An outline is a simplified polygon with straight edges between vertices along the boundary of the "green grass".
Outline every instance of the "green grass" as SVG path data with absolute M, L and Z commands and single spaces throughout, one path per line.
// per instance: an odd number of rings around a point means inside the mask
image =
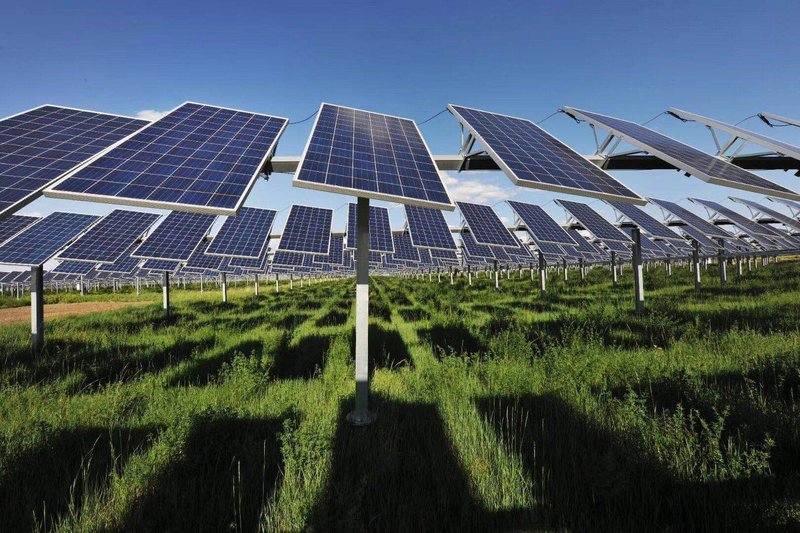
M 499 292 L 487 278 L 449 282 L 374 277 L 371 296 L 372 407 L 379 417 L 373 426 L 354 429 L 343 420 L 353 404 L 353 280 L 326 281 L 275 293 L 266 284 L 257 300 L 249 287 L 231 288 L 227 305 L 216 290 L 173 289 L 173 316 L 165 321 L 158 306 L 158 291 L 48 295 L 48 301 L 143 300 L 153 304 L 48 322 L 46 351 L 34 358 L 29 352 L 28 325 L 0 327 L 0 530 L 118 531 L 177 530 L 243 531 L 360 530 L 738 530 L 800 529 L 800 264 L 780 262 L 719 286 L 712 268 L 705 274 L 703 294 L 696 298 L 689 271 L 679 268 L 671 278 L 655 267 L 646 274 L 647 313 L 634 316 L 629 268 L 614 288 L 605 269 L 591 270 L 586 281 L 550 279 L 549 293 L 542 298 L 528 276 L 502 279 Z M 0 306 L 24 304 L 6 296 Z

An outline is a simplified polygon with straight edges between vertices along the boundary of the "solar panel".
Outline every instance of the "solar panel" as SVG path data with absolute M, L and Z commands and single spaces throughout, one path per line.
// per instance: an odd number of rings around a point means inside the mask
M 370 244 L 369 251 L 394 253 L 394 246 L 392 240 L 388 209 L 382 207 L 370 206 L 369 221 Z M 349 203 L 348 216 L 347 249 L 356 249 L 357 245 L 357 204 Z
M 587 240 L 576 228 L 569 228 L 568 232 L 576 243 L 576 251 L 585 256 L 597 255 L 599 252 L 598 248 Z M 568 247 L 564 247 L 563 250 L 568 253 L 571 251 Z
M 210 255 L 247 258 L 260 258 L 266 248 L 277 212 L 273 210 L 248 207 L 242 207 L 237 215 L 228 217 L 225 221 L 206 252 Z
M 449 104 L 449 109 L 478 141 L 495 162 L 516 185 L 532 187 L 557 192 L 644 204 L 645 200 L 598 167 L 529 120 Z
M 457 205 L 466 223 L 478 244 L 483 244 L 491 246 L 503 246 L 516 247 L 518 244 L 512 235 L 490 206 L 463 202 L 456 202 Z
M 538 242 L 533 243 L 539 251 L 540 250 L 543 254 L 553 256 L 560 256 L 564 255 L 564 249 L 562 249 L 560 245 L 550 242 L 546 241 Z M 573 244 L 568 248 L 574 248 L 576 245 L 573 239 Z
M 291 266 L 299 266 L 303 264 L 305 253 L 291 252 L 278 250 L 273 254 L 272 263 L 274 265 L 293 267 Z
M 740 214 L 716 202 L 697 198 L 690 198 L 689 200 L 719 214 L 727 219 L 746 233 L 754 238 L 759 235 L 770 236 L 776 236 L 776 231 L 769 227 L 755 222 Z
M 640 148 L 690 174 L 710 183 L 755 192 L 789 198 L 800 199 L 800 195 L 788 189 L 734 165 L 725 160 L 718 158 L 633 122 L 573 108 L 565 107 L 564 110 L 570 114 L 609 131 L 618 137 Z
M 335 236 L 331 233 L 330 246 L 328 255 L 317 255 L 313 256 L 314 262 L 318 264 L 341 265 L 342 263 L 342 256 L 344 248 L 344 239 L 340 236 Z
M 86 275 L 95 268 L 96 264 L 82 261 L 63 261 L 51 271 L 55 273 L 81 275 Z
M 180 261 L 174 261 L 158 259 L 148 259 L 140 266 L 143 270 L 163 272 L 174 273 L 178 271 L 181 265 Z
M 36 198 L 43 189 L 94 155 L 146 125 L 147 121 L 126 117 L 49 105 L 46 105 L 0 120 L 0 218 L 15 211 Z
M 142 260 L 138 258 L 131 257 L 130 254 L 139 244 L 134 244 L 116 261 L 112 263 L 100 264 L 97 267 L 97 271 L 130 274 L 139 268 L 138 267 Z
M 708 237 L 703 232 L 690 225 L 682 226 L 679 229 L 692 239 L 698 242 L 701 247 L 713 251 L 712 253 L 716 253 L 716 251 L 719 247 L 719 244 Z
M 539 206 L 515 201 L 508 201 L 508 203 L 519 218 L 532 238 L 538 243 L 543 242 L 575 246 L 575 243 L 568 233 Z
M 95 157 L 46 190 L 45 195 L 51 197 L 228 215 L 235 215 L 272 153 L 287 123 L 287 119 L 188 102 L 183 104 L 162 118 L 143 128 L 130 137 Z
M 513 248 L 504 248 L 504 251 L 514 260 L 528 260 L 531 256 L 530 250 L 528 246 L 522 243 L 520 239 L 516 235 L 512 233 L 512 236 L 517 243 L 517 247 Z
M 699 115 L 693 113 L 689 113 L 676 108 L 669 108 L 670 112 L 684 119 L 696 121 L 723 131 L 731 135 L 732 139 L 737 138 L 752 142 L 781 154 L 795 159 L 800 161 L 800 147 L 795 146 L 740 127 L 736 125 L 732 125 Z
M 293 205 L 283 230 L 278 248 L 279 251 L 289 251 L 312 254 L 328 255 L 329 251 L 330 236 L 333 210 L 329 209 L 299 205 Z
M 87 229 L 100 218 L 96 216 L 73 213 L 54 212 L 24 230 L 0 246 L 0 264 L 35 266 L 41 265 L 56 254 L 60 250 L 81 233 Z
M 210 255 L 206 253 L 212 243 L 203 240 L 187 260 L 185 266 L 192 269 L 209 270 L 218 270 L 224 258 L 220 256 Z
M 768 197 L 769 200 L 774 202 L 781 203 L 786 206 L 790 208 L 795 216 L 799 216 L 797 215 L 800 214 L 800 202 L 796 202 L 791 200 L 780 198 Z
M 752 210 L 761 214 L 779 221 L 786 226 L 795 230 L 800 230 L 800 221 L 762 204 L 746 199 L 735 197 L 729 197 L 732 201 L 743 204 Z
M 628 255 L 632 252 L 628 244 L 618 241 L 613 241 L 609 240 L 607 241 L 602 241 L 603 245 L 610 250 L 615 252 L 621 255 Z
M 506 249 L 501 247 L 494 246 L 490 248 L 496 260 L 503 262 L 510 262 L 511 258 L 507 252 L 506 254 Z
M 614 226 L 586 204 L 558 199 L 556 202 L 563 207 L 586 229 L 603 242 L 610 241 L 630 242 L 630 238 Z
M 320 109 L 293 182 L 295 186 L 420 206 L 452 210 L 453 206 L 445 188 L 431 154 L 415 123 L 411 120 L 323 103 Z
M 711 237 L 727 239 L 734 238 L 731 234 L 709 222 L 674 202 L 652 198 L 648 200 L 660 207 L 688 225 L 700 230 L 704 234 Z
M 17 215 L 12 215 L 0 221 L 0 244 L 1 244 L 27 227 L 36 222 L 41 218 L 41 217 Z
M 457 256 L 455 250 L 428 249 L 430 256 L 434 259 L 442 260 L 444 261 L 453 262 L 457 261 Z
M 126 250 L 149 229 L 160 216 L 156 214 L 135 211 L 115 210 L 102 219 L 89 230 L 63 251 L 59 255 L 58 259 L 90 262 L 94 264 L 99 263 L 111 263 L 122 257 Z
M 184 212 L 171 212 L 162 222 L 132 254 L 135 257 L 176 261 L 187 261 L 209 231 L 215 220 L 215 215 Z
M 463 232 L 460 234 L 466 255 L 473 259 L 495 259 L 495 256 L 492 252 L 492 247 L 477 243 L 471 232 Z
M 237 267 L 247 271 L 265 272 L 267 267 L 268 255 L 268 248 L 265 248 L 261 257 L 255 258 L 244 258 L 234 257 L 230 258 L 229 263 L 230 267 Z
M 394 258 L 398 260 L 411 261 L 418 262 L 420 259 L 418 250 L 413 245 L 410 234 L 404 232 L 402 233 L 393 233 L 392 237 L 395 250 L 394 254 Z
M 609 201 L 608 203 L 617 211 L 627 218 L 650 236 L 659 238 L 677 240 L 683 240 L 682 237 L 641 209 L 632 205 L 619 202 L 613 202 Z
M 448 250 L 455 250 L 455 245 L 448 225 L 442 212 L 438 210 L 425 208 L 409 205 L 404 206 L 410 236 L 412 243 L 415 247 Z

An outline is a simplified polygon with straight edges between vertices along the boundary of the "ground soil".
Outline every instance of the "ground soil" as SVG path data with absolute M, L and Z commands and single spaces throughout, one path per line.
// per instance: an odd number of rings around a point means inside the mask
M 81 315 L 90 313 L 116 310 L 124 307 L 133 306 L 145 305 L 151 302 L 118 302 L 107 301 L 101 302 L 60 303 L 44 305 L 44 312 L 45 320 L 65 316 Z M 30 306 L 0 309 L 0 325 L 22 323 L 29 323 L 31 314 Z

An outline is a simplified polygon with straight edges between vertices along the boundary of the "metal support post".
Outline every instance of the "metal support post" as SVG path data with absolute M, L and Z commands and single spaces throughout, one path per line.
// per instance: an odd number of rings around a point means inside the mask
M 169 274 L 166 270 L 162 274 L 162 305 L 165 318 L 169 317 L 170 311 L 170 297 Z
M 633 242 L 634 240 L 633 259 L 632 264 L 634 276 L 635 303 L 636 313 L 641 314 L 644 310 L 644 297 L 643 274 L 641 247 L 641 233 L 639 228 L 634 228 L 632 232 Z
M 499 290 L 500 286 L 499 285 L 499 276 L 498 261 L 494 259 L 494 268 L 495 288 L 497 290 Z
M 724 255 L 724 239 L 719 239 L 720 248 L 718 252 L 718 264 L 720 280 L 720 285 L 725 286 L 727 282 L 727 266 L 726 259 Z
M 617 265 L 616 254 L 613 250 L 611 253 L 611 264 L 612 282 L 613 286 L 617 286 L 618 282 L 618 270 Z
M 694 240 L 693 243 L 692 261 L 694 277 L 695 291 L 698 296 L 701 290 L 701 274 L 699 252 L 700 246 L 698 241 Z
M 44 344 L 44 337 L 43 280 L 43 265 L 31 267 L 31 330 L 32 348 L 35 353 L 39 353 L 42 349 Z
M 540 286 L 540 292 L 543 297 L 546 293 L 546 264 L 544 255 L 541 249 L 538 253 L 538 266 Z
M 222 302 L 226 304 L 228 300 L 227 281 L 227 275 L 224 271 L 220 275 L 220 283 L 222 295 Z
M 258 273 L 254 274 L 254 294 L 255 296 L 259 296 L 259 284 Z

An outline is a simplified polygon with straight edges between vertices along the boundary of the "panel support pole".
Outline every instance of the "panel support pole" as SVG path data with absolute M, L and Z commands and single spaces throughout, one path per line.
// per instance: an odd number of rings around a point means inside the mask
M 226 304 L 228 300 L 227 281 L 227 275 L 224 271 L 220 275 L 220 284 L 222 295 L 222 302 Z
M 693 243 L 692 261 L 694 277 L 695 292 L 699 296 L 701 289 L 701 272 L 700 265 L 699 250 L 700 246 L 698 241 L 694 240 Z
M 611 254 L 611 264 L 612 282 L 613 286 L 617 286 L 618 282 L 618 270 L 616 256 L 616 252 L 612 251 Z
M 583 258 L 581 258 L 580 260 L 579 258 L 580 277 L 582 281 L 584 281 L 586 277 L 585 263 Z
M 43 265 L 31 267 L 31 332 L 32 348 L 35 354 L 41 352 L 44 344 L 44 325 L 43 292 Z
M 566 283 L 568 280 L 568 267 L 566 258 L 563 259 L 564 280 Z
M 203 293 L 204 291 L 204 277 L 202 273 L 200 276 L 200 292 Z
M 165 318 L 168 318 L 170 313 L 170 297 L 169 274 L 166 270 L 162 274 L 162 305 L 163 311 Z
M 499 290 L 500 286 L 499 285 L 499 276 L 498 261 L 494 259 L 494 269 L 495 289 Z
M 259 296 L 259 284 L 258 273 L 254 274 L 254 294 L 256 297 Z
M 376 415 L 369 411 L 368 405 L 369 395 L 369 352 L 368 336 L 369 320 L 369 249 L 370 243 L 369 220 L 369 199 L 358 197 L 357 210 L 356 230 L 357 234 L 356 267 L 356 322 L 355 355 L 355 409 L 346 416 L 351 424 L 358 426 L 368 425 L 375 421 Z
M 727 266 L 726 259 L 724 255 L 724 239 L 719 239 L 720 248 L 718 254 L 718 264 L 720 280 L 720 285 L 725 286 L 727 282 Z
M 538 264 L 540 287 L 540 291 L 542 297 L 546 294 L 546 283 L 547 279 L 546 264 L 544 255 L 541 249 L 538 253 Z
M 633 256 L 633 263 L 635 303 L 636 314 L 642 314 L 644 310 L 644 297 L 643 274 L 641 247 L 641 233 L 639 228 L 633 228 L 632 235 L 634 243 Z
M 469 286 L 472 286 L 472 280 L 471 265 L 467 265 L 467 272 L 468 282 Z
M 279 275 L 277 272 L 275 275 L 275 292 L 278 293 L 279 291 Z

